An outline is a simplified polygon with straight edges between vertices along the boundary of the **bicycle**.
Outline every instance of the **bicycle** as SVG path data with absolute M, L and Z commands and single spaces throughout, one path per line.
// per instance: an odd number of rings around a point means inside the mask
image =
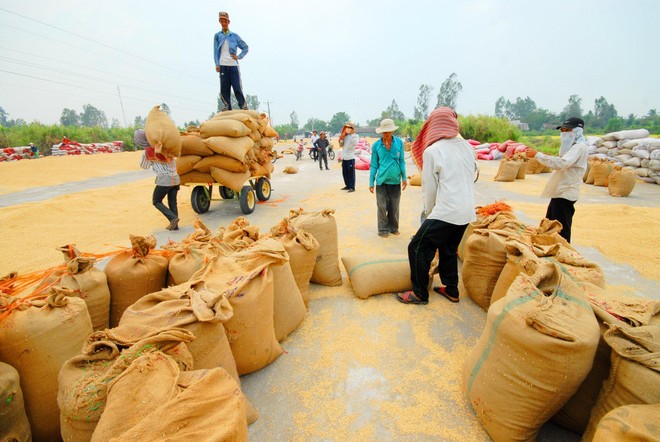
M 335 158 L 335 153 L 333 148 L 331 147 L 329 147 L 328 152 L 328 156 L 329 160 L 334 160 Z

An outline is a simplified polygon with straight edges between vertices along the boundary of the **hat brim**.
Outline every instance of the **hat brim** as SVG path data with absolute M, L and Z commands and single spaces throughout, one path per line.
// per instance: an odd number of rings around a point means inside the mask
M 387 126 L 383 128 L 379 127 L 375 129 L 376 132 L 380 134 L 380 133 L 387 132 L 393 132 L 400 127 L 397 126 Z
M 573 129 L 579 126 L 567 125 L 561 125 L 556 127 L 556 130 L 563 128 Z

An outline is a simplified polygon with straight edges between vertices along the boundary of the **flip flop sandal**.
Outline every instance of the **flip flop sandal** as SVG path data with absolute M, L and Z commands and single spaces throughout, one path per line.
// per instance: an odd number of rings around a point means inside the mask
M 459 298 L 458 297 L 454 297 L 446 293 L 445 288 L 446 287 L 434 287 L 433 290 L 440 295 L 444 297 L 453 303 L 457 303 L 459 302 Z
M 407 304 L 416 304 L 421 305 L 428 304 L 428 300 L 424 300 L 420 299 L 415 295 L 413 291 L 407 291 L 402 293 L 397 294 L 397 298 L 399 302 Z

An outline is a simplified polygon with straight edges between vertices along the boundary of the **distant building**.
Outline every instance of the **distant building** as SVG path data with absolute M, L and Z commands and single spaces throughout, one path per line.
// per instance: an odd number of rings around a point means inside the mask
M 512 120 L 511 123 L 519 129 L 525 131 L 529 131 L 529 126 L 527 123 L 523 123 L 518 120 Z
M 359 126 L 355 128 L 355 133 L 362 137 L 380 138 L 380 136 L 376 131 L 377 126 Z

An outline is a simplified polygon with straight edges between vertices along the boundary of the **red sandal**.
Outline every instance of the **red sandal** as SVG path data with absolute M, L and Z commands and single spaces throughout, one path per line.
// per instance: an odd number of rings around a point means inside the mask
M 399 302 L 406 304 L 414 304 L 423 305 L 428 304 L 428 300 L 423 300 L 418 297 L 413 291 L 408 291 L 401 293 L 397 294 L 397 298 Z
M 446 287 L 434 287 L 433 290 L 440 295 L 444 297 L 453 303 L 458 303 L 460 298 L 449 295 L 446 291 Z

